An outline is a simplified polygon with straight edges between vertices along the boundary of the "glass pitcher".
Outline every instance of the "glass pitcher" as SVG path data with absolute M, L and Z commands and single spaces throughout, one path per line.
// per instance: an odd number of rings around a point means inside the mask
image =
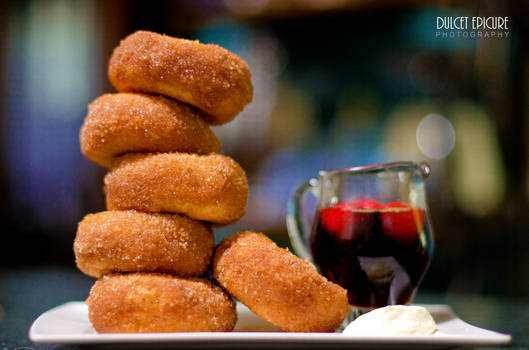
M 434 249 L 433 236 L 425 197 L 424 182 L 431 170 L 426 163 L 406 162 L 393 162 L 374 165 L 319 172 L 319 177 L 310 179 L 299 187 L 287 205 L 287 227 L 294 250 L 298 255 L 314 264 L 322 275 L 345 288 L 348 293 L 349 302 L 355 310 L 367 310 L 388 305 L 411 303 L 417 288 L 427 269 Z M 315 208 L 308 209 L 310 197 L 317 200 Z

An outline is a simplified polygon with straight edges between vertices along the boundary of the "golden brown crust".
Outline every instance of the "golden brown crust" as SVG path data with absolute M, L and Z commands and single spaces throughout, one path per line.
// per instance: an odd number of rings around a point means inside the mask
M 219 46 L 212 44 L 202 44 L 197 41 L 175 38 L 147 31 L 137 31 L 122 40 L 119 46 L 115 48 L 109 63 L 108 74 L 112 83 L 117 90 L 123 92 L 132 92 L 136 91 L 160 94 L 168 96 L 195 106 L 208 114 L 207 120 L 212 124 L 223 124 L 233 119 L 252 99 L 253 91 L 250 72 L 247 64 L 241 58 Z
M 126 211 L 107 211 L 88 215 L 79 223 L 74 245 L 74 249 L 77 267 L 86 274 L 94 277 L 98 277 L 111 272 L 163 272 L 181 276 L 199 276 L 205 273 L 208 269 L 215 242 L 213 232 L 208 224 L 190 219 L 181 215 L 144 213 L 133 210 Z
M 213 262 L 213 276 L 229 293 L 246 305 L 254 312 L 262 318 L 286 331 L 305 332 L 325 332 L 334 331 L 344 319 L 349 309 L 346 291 L 341 287 L 329 281 L 319 274 L 310 264 L 278 246 L 266 236 L 260 233 L 246 231 L 227 238 L 220 242 L 215 251 Z
M 236 323 L 235 303 L 221 288 L 206 280 L 200 279 L 186 279 L 168 275 L 144 273 L 103 275 L 94 285 L 87 300 L 90 321 L 95 329 L 101 333 L 119 333 L 180 332 L 214 332 L 231 331 Z
M 218 154 L 201 155 L 178 153 L 161 153 L 157 154 L 128 154 L 117 159 L 113 166 L 104 179 L 104 188 L 108 210 L 116 210 L 133 209 L 150 212 L 165 212 L 180 213 L 197 220 L 201 220 L 218 224 L 228 224 L 236 221 L 244 215 L 248 193 L 247 179 L 244 170 L 231 158 Z
M 198 111 L 182 103 L 164 97 L 130 93 L 104 94 L 92 102 L 88 108 L 88 113 L 81 128 L 80 135 L 81 150 L 86 157 L 103 166 L 110 167 L 114 158 L 129 152 L 177 152 L 206 154 L 220 151 L 220 143 L 218 139 L 201 116 Z

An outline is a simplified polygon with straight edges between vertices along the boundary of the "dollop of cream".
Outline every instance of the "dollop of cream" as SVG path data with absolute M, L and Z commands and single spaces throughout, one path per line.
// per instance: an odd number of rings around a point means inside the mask
M 432 334 L 437 330 L 437 326 L 433 318 L 426 308 L 419 306 L 392 305 L 376 309 L 360 316 L 351 323 L 344 329 L 343 334 L 354 335 L 407 335 L 416 334 L 427 335 Z

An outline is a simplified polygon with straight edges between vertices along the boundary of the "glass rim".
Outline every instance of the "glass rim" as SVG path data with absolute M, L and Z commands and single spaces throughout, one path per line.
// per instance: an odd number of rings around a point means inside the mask
M 394 162 L 389 162 L 376 164 L 372 165 L 360 166 L 330 170 L 323 170 L 319 171 L 319 176 L 324 177 L 333 176 L 339 174 L 370 174 L 379 173 L 385 171 L 418 171 L 421 176 L 425 178 L 429 176 L 431 171 L 429 166 L 426 162 L 404 161 L 396 161 Z

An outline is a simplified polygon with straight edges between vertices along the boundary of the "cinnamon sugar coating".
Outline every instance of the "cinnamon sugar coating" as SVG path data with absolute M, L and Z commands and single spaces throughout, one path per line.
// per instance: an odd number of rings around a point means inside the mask
M 79 223 L 74 245 L 74 250 L 77 267 L 86 274 L 94 277 L 98 277 L 111 272 L 163 272 L 181 276 L 199 276 L 205 273 L 209 266 L 215 242 L 212 230 L 208 224 L 190 219 L 181 215 L 146 213 L 131 210 L 125 211 L 107 211 L 88 215 Z
M 260 233 L 245 231 L 225 239 L 219 243 L 214 254 L 213 263 L 213 277 L 233 296 L 249 307 L 254 312 L 262 318 L 286 331 L 301 332 L 327 332 L 334 331 L 344 319 L 349 310 L 349 306 L 345 289 L 329 281 L 315 270 L 310 264 L 278 246 L 266 236 Z
M 180 152 L 204 154 L 220 151 L 220 142 L 203 118 L 199 111 L 180 102 L 160 96 L 131 93 L 103 94 L 88 106 L 88 113 L 81 128 L 80 135 L 81 152 L 89 159 L 105 167 L 110 167 L 114 158 L 129 152 Z
M 167 212 L 183 214 L 191 218 L 218 224 L 228 224 L 236 221 L 242 217 L 245 213 L 248 191 L 247 179 L 244 170 L 231 158 L 218 154 L 201 155 L 178 153 L 136 154 L 131 153 L 118 158 L 104 179 L 104 188 L 108 210 L 116 210 L 133 209 L 149 212 Z
M 103 333 L 134 333 L 169 332 L 216 332 L 231 331 L 235 325 L 237 317 L 233 300 L 221 288 L 206 280 L 194 278 L 188 279 L 163 274 L 143 273 L 105 275 L 96 282 L 91 290 L 87 301 L 89 312 L 89 319 L 96 331 Z
M 111 82 L 118 91 L 125 92 L 145 92 L 165 95 L 190 104 L 202 110 L 208 114 L 207 119 L 210 124 L 222 124 L 231 120 L 252 100 L 253 90 L 249 68 L 245 61 L 236 55 L 217 45 L 211 44 L 202 44 L 197 41 L 181 39 L 146 31 L 138 31 L 126 37 L 114 51 L 109 62 L 108 73 Z

